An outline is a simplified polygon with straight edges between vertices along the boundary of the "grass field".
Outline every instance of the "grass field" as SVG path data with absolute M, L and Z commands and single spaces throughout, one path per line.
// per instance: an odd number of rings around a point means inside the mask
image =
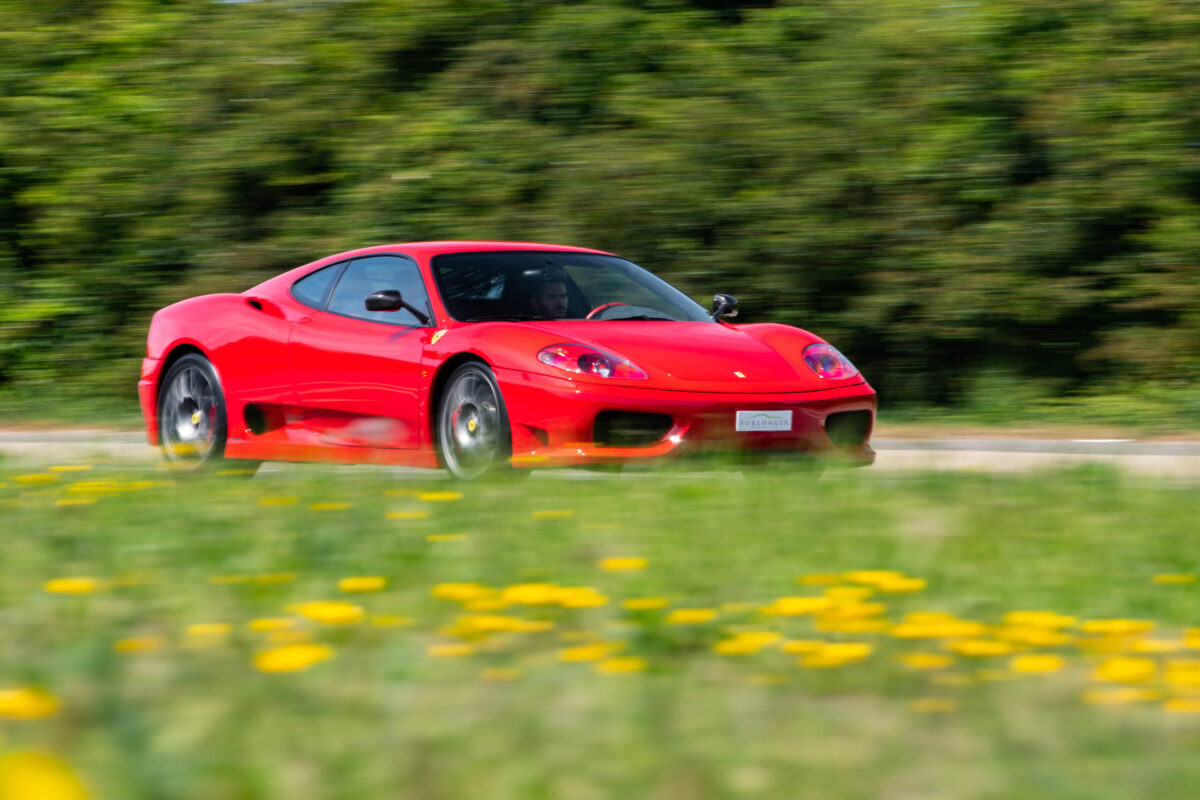
M 1197 489 L 1136 483 L 1100 467 L 1022 477 L 830 473 L 821 478 L 786 470 L 533 475 L 529 480 L 466 485 L 366 468 L 293 468 L 247 480 L 228 476 L 176 481 L 161 472 L 64 463 L 40 472 L 0 469 L 0 800 L 79 798 L 517 798 L 533 800 L 748 798 L 1194 798 L 1200 790 L 1200 551 L 1196 546 Z

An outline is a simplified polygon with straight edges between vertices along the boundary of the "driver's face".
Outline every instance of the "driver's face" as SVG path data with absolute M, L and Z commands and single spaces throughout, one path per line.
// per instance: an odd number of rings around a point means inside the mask
M 553 319 L 561 319 L 566 317 L 568 308 L 568 302 L 565 284 L 561 282 L 552 282 L 541 285 L 537 295 L 531 300 L 535 309 L 541 316 Z

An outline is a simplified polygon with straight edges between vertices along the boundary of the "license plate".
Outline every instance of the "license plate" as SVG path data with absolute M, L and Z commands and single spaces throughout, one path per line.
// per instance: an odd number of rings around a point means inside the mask
M 747 431 L 792 431 L 792 410 L 778 410 L 766 411 L 746 410 L 736 412 L 735 430 L 739 432 Z

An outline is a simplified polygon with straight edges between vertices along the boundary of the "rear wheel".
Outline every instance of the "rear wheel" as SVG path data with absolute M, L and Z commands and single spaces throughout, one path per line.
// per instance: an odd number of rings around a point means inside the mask
M 211 468 L 223 461 L 227 430 L 227 415 L 224 396 L 217 373 L 210 362 L 200 354 L 187 354 L 171 365 L 162 381 L 157 402 L 159 441 L 163 455 L 169 466 L 181 472 L 192 472 Z M 256 461 L 237 464 L 251 474 L 258 465 Z
M 500 389 L 492 371 L 483 363 L 471 362 L 458 367 L 449 378 L 439 404 L 437 426 L 437 437 L 439 453 L 447 469 L 458 479 L 473 480 L 490 471 L 510 469 L 511 443 L 511 430 Z

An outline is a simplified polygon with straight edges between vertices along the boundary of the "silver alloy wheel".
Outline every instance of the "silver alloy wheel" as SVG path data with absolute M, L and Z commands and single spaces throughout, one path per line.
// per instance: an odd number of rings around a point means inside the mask
M 466 364 L 456 370 L 447 385 L 440 404 L 438 426 L 438 442 L 445 465 L 456 477 L 467 480 L 475 479 L 495 465 L 502 464 L 509 446 L 508 422 L 498 387 L 490 371 L 482 364 Z
M 202 357 L 188 355 L 174 365 L 164 380 L 159 400 L 159 428 L 162 451 L 167 461 L 198 465 L 221 453 L 214 451 L 224 443 L 224 418 L 223 401 L 219 384 L 210 364 Z

